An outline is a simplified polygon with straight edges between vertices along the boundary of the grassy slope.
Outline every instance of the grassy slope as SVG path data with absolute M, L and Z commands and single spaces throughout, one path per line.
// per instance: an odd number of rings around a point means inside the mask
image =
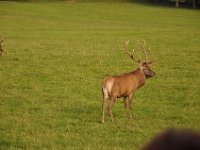
M 4 45 L 6 53 L 0 61 L 0 143 L 1 149 L 45 149 L 76 149 L 137 149 L 145 143 L 155 134 L 169 127 L 188 128 L 200 130 L 200 97 L 200 58 L 199 40 L 200 34 L 200 12 L 195 10 L 190 10 L 148 6 L 131 3 L 78 3 L 74 4 L 58 3 L 0 3 L 0 16 L 1 20 L 0 33 L 7 33 L 7 38 Z M 136 67 L 122 51 L 124 43 L 127 39 L 132 40 L 129 47 L 136 47 L 136 40 L 145 38 L 151 46 L 152 52 L 156 58 L 156 63 L 154 69 L 157 74 L 155 78 L 148 80 L 145 86 L 135 94 L 136 98 L 133 104 L 135 118 L 130 121 L 124 110 L 121 101 L 117 102 L 114 109 L 115 122 L 111 123 L 108 114 L 105 125 L 100 124 L 101 110 L 101 81 L 107 74 L 117 74 L 133 70 Z

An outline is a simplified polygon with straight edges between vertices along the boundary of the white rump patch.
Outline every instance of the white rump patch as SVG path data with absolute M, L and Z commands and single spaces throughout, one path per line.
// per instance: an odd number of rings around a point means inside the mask
M 112 88 L 113 84 L 113 81 L 109 81 L 107 84 L 107 87 L 108 93 L 111 93 Z

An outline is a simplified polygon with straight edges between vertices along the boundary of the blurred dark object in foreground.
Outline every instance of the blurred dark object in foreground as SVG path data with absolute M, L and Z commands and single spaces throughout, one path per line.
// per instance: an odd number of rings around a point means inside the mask
M 197 133 L 193 131 L 189 130 L 183 130 L 172 129 L 165 131 L 166 132 L 160 134 L 153 138 L 153 140 L 142 149 L 144 150 L 200 150 L 200 134 Z

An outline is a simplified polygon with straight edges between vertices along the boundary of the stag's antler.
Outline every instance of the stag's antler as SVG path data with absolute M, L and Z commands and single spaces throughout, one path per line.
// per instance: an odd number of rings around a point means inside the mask
M 151 58 L 151 62 L 153 62 L 153 57 L 151 53 L 150 52 L 150 47 L 149 45 L 147 50 L 146 46 L 146 42 L 147 41 L 143 40 L 143 44 L 140 45 L 141 49 L 144 54 L 145 58 L 145 62 L 149 62 L 149 55 Z
M 0 46 L 2 44 L 4 40 L 3 36 L 1 37 Z
M 148 51 L 150 58 L 151 56 L 151 62 L 154 63 L 154 59 L 155 60 L 151 52 L 150 53 L 150 45 L 148 49 L 149 51 Z
M 143 40 L 143 44 L 139 45 L 141 46 L 141 49 L 144 54 L 145 58 L 145 62 L 149 61 L 148 60 L 148 56 L 147 51 L 145 47 L 146 46 L 146 42 L 147 41 Z
M 128 57 L 132 57 L 130 58 L 135 62 L 140 63 L 141 62 L 139 58 L 138 61 L 135 57 L 134 59 L 133 53 L 131 54 L 128 49 L 128 45 L 130 41 L 128 40 L 125 44 L 125 52 L 130 56 Z M 133 51 L 134 53 L 134 50 Z

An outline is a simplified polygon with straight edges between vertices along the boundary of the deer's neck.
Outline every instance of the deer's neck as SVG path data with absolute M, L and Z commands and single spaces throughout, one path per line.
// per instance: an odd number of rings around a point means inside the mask
M 134 78 L 135 76 L 137 83 L 138 81 L 138 88 L 144 85 L 145 84 L 145 80 L 146 78 L 144 73 L 139 67 L 137 70 L 133 72 L 134 74 Z

